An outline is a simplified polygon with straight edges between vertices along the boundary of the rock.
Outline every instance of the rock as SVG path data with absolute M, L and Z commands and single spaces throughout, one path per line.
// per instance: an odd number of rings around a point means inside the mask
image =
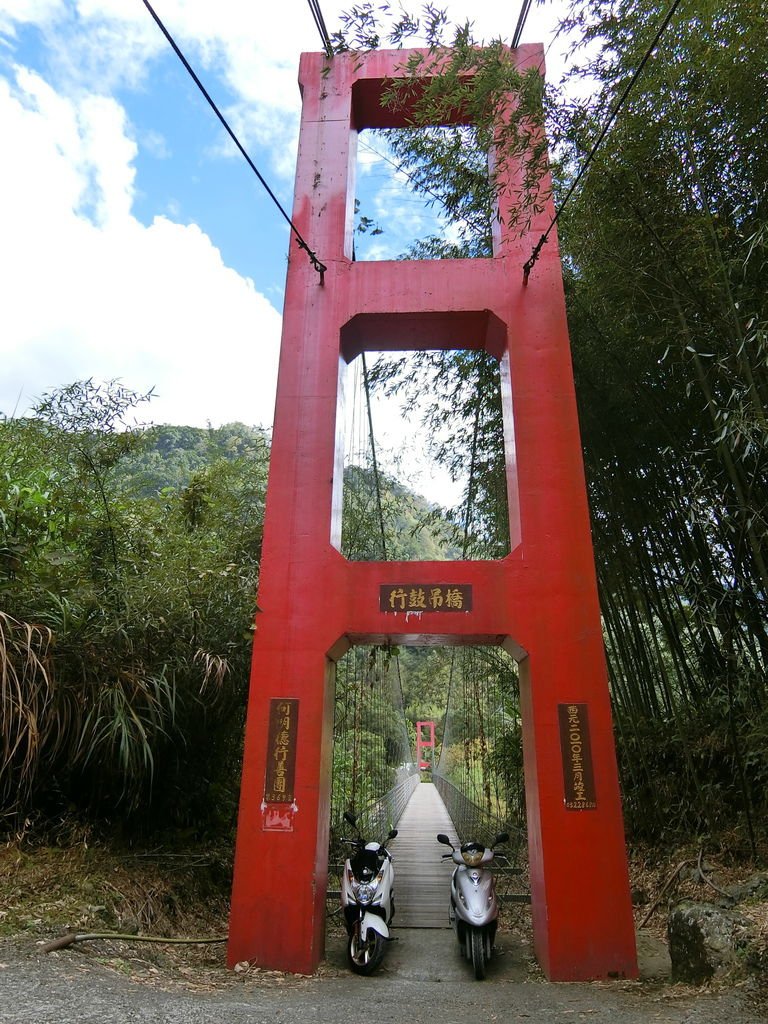
M 752 899 L 761 900 L 768 900 L 768 873 L 757 873 L 751 877 L 745 882 L 730 887 L 728 891 L 731 898 L 736 902 Z
M 669 979 L 671 972 L 671 966 L 669 952 L 666 944 L 663 939 L 649 932 L 642 930 L 637 933 L 637 948 L 638 964 L 641 980 L 652 980 Z
M 713 904 L 682 901 L 671 910 L 668 925 L 668 942 L 674 980 L 701 984 L 735 963 L 738 951 L 747 946 L 753 936 L 754 924 L 746 918 L 734 911 L 718 907 Z

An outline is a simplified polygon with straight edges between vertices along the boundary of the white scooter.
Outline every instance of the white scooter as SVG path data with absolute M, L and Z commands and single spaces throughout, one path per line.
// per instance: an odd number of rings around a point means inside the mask
M 393 887 L 394 875 L 391 856 L 385 847 L 376 842 L 367 842 L 360 836 L 359 838 L 341 840 L 354 848 L 345 863 L 341 889 L 341 899 L 348 936 L 348 963 L 353 972 L 365 975 L 372 973 L 381 963 L 390 934 L 389 929 L 394 913 Z M 356 818 L 346 811 L 343 818 L 357 830 Z M 390 830 L 387 840 L 395 838 L 398 830 Z
M 478 842 L 464 842 L 457 851 L 446 834 L 438 834 L 437 839 L 441 844 L 450 846 L 452 852 L 442 857 L 452 859 L 457 866 L 452 873 L 449 920 L 455 931 L 461 954 L 473 963 L 475 979 L 480 980 L 485 977 L 486 962 L 490 959 L 498 924 L 498 905 L 494 876 L 487 868 L 494 858 L 494 849 L 499 844 L 509 840 L 508 833 L 500 833 L 489 848 Z

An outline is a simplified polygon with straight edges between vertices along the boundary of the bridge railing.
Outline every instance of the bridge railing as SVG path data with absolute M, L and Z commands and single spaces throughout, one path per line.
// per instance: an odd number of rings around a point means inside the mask
M 433 781 L 452 819 L 458 835 L 462 842 L 472 839 L 489 844 L 502 830 L 510 833 L 510 845 L 518 846 L 524 841 L 525 832 L 519 826 L 501 818 L 482 808 L 443 775 L 435 770 L 433 774 Z
M 395 827 L 405 808 L 415 787 L 420 783 L 420 777 L 417 771 L 403 768 L 399 773 L 394 786 L 380 797 L 372 801 L 356 814 L 359 833 L 369 841 L 375 840 L 380 842 L 384 841 L 389 830 Z M 344 835 L 349 836 L 352 828 L 342 818 L 331 823 L 332 840 Z

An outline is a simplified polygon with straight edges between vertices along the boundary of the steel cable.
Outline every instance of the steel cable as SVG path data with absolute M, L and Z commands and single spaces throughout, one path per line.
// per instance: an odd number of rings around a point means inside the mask
M 306 252 L 311 264 L 320 276 L 320 284 L 324 284 L 324 276 L 328 267 L 320 261 L 316 254 L 309 246 L 295 225 L 243 146 L 176 42 L 148 0 L 142 0 L 142 2 L 182 64 L 189 74 L 239 151 L 289 226 L 294 235 L 299 248 Z

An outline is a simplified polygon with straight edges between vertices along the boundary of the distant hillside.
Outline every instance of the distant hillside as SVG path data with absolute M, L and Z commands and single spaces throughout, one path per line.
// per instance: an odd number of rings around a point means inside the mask
M 266 431 L 233 422 L 216 428 L 162 425 L 150 428 L 137 452 L 126 454 L 117 470 L 120 488 L 138 497 L 150 498 L 168 490 L 181 491 L 188 487 L 196 476 L 208 470 L 221 459 L 229 463 L 242 459 L 265 463 L 269 453 L 269 437 Z M 394 478 L 380 474 L 381 497 L 388 559 L 404 560 L 443 560 L 461 557 L 454 530 L 441 509 Z M 366 467 L 350 466 L 345 469 L 343 551 L 347 557 L 358 560 L 372 560 L 382 558 L 381 528 L 373 472 Z
M 346 557 L 356 560 L 377 560 L 383 558 L 381 530 L 381 522 L 383 518 L 387 560 L 450 560 L 460 558 L 461 554 L 455 527 L 449 522 L 443 509 L 409 490 L 405 485 L 393 478 L 383 474 L 379 476 L 381 495 L 381 518 L 379 514 L 374 475 L 371 469 L 352 465 L 345 470 L 344 513 L 342 543 L 342 550 Z
M 243 458 L 264 461 L 269 457 L 269 438 L 267 432 L 260 428 L 249 427 L 241 423 L 232 423 L 215 428 L 204 428 L 185 426 L 159 425 L 149 429 L 139 450 L 122 461 L 119 474 L 123 487 L 138 496 L 151 497 L 160 493 L 167 488 L 181 490 L 189 485 L 194 475 L 204 470 L 220 459 L 235 461 Z

